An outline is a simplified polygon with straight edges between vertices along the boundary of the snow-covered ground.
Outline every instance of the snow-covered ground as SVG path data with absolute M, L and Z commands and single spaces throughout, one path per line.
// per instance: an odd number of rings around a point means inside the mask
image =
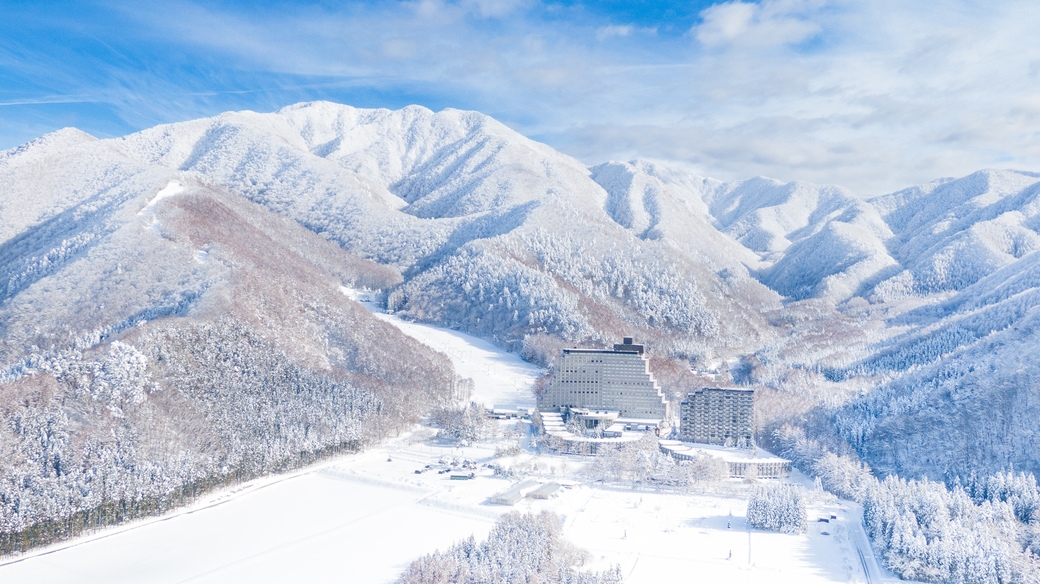
M 413 558 L 473 534 L 484 536 L 494 521 L 488 514 L 462 512 L 422 504 L 429 491 L 399 483 L 366 482 L 365 475 L 352 475 L 344 468 L 364 468 L 367 462 L 386 459 L 385 451 L 374 451 L 340 460 L 344 467 L 323 465 L 287 477 L 261 480 L 220 499 L 161 518 L 111 530 L 58 547 L 55 551 L 36 554 L 18 562 L 0 565 L 0 582 L 37 583 L 200 582 L 391 582 Z
M 592 568 L 601 569 L 618 563 L 629 584 L 696 579 L 717 582 L 878 582 L 895 578 L 880 575 L 861 527 L 858 507 L 822 494 L 810 504 L 808 533 L 794 536 L 749 529 L 744 520 L 749 485 L 730 480 L 709 491 L 684 494 L 641 491 L 623 487 L 589 484 L 583 469 L 589 462 L 579 457 L 526 453 L 496 457 L 496 450 L 528 435 L 528 422 L 502 421 L 502 440 L 461 448 L 436 441 L 426 428 L 364 453 L 338 457 L 293 473 L 265 478 L 219 493 L 170 515 L 104 531 L 0 563 L 0 582 L 36 583 L 189 582 L 392 582 L 411 560 L 469 536 L 484 538 L 497 516 L 508 511 L 551 510 L 563 516 L 566 538 L 590 552 Z M 475 378 L 477 398 L 491 403 L 533 405 L 527 385 L 540 372 L 485 342 L 461 334 L 384 317 L 404 330 L 451 355 L 462 375 Z M 544 500 L 523 499 L 515 507 L 491 506 L 488 499 L 519 481 L 495 476 L 487 463 L 497 464 L 542 481 L 558 481 L 567 486 L 554 499 Z M 454 460 L 473 460 L 476 479 L 459 481 L 440 471 Z M 816 519 L 833 515 L 838 519 L 823 523 Z
M 638 491 L 620 487 L 594 486 L 581 482 L 585 462 L 576 457 L 525 454 L 495 460 L 493 444 L 459 448 L 431 441 L 403 442 L 336 459 L 293 474 L 263 479 L 166 517 L 136 523 L 38 552 L 13 563 L 0 564 L 0 581 L 25 583 L 158 582 L 390 582 L 415 558 L 472 535 L 484 538 L 497 516 L 508 511 L 552 510 L 563 516 L 566 537 L 591 553 L 592 567 L 602 569 L 618 562 L 629 584 L 658 582 L 689 574 L 713 582 L 879 582 L 865 578 L 859 553 L 870 554 L 862 539 L 858 508 L 844 502 L 822 499 L 811 504 L 809 533 L 791 536 L 746 528 L 746 485 L 729 481 L 713 492 L 685 494 Z M 558 480 L 568 485 L 557 498 L 543 501 L 524 499 L 514 507 L 488 505 L 488 498 L 516 483 L 480 467 L 474 480 L 458 481 L 436 471 L 453 458 L 513 465 L 544 481 Z M 833 514 L 839 518 L 824 524 L 815 520 Z M 435 468 L 416 475 L 427 463 Z

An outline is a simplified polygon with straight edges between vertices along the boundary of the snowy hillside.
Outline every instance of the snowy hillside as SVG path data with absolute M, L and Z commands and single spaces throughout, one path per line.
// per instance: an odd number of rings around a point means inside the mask
M 608 162 L 590 168 L 475 111 L 363 110 L 320 101 L 269 113 L 239 112 L 152 128 L 120 139 L 98 140 L 70 128 L 0 154 L 0 430 L 6 465 L 0 480 L 5 532 L 96 509 L 120 497 L 165 506 L 171 489 L 291 466 L 295 457 L 359 445 L 460 396 L 450 361 L 369 313 L 340 290 L 368 288 L 395 318 L 437 325 L 480 337 L 546 367 L 566 345 L 604 346 L 627 334 L 644 342 L 671 400 L 704 380 L 691 371 L 716 371 L 734 382 L 761 386 L 759 432 L 765 442 L 782 423 L 799 424 L 838 450 L 851 448 L 880 471 L 943 478 L 1006 467 L 1040 472 L 1040 436 L 1028 429 L 1036 411 L 1035 323 L 1040 294 L 1040 174 L 992 169 L 867 200 L 837 186 L 756 178 L 726 183 L 659 162 Z M 94 488 L 97 469 L 117 467 L 121 492 L 115 495 Z M 352 413 L 338 427 L 312 421 L 344 407 Z M 160 437 L 175 432 L 172 450 Z
M 69 536 L 85 526 L 117 522 L 182 504 L 213 486 L 303 463 L 324 451 L 359 448 L 374 437 L 410 423 L 426 409 L 455 398 L 455 376 L 447 359 L 406 336 L 339 292 L 343 285 L 384 289 L 400 281 L 397 271 L 351 255 L 291 220 L 276 215 L 242 197 L 179 172 L 126 158 L 110 144 L 63 132 L 6 154 L 0 162 L 13 223 L 0 247 L 0 363 L 0 448 L 5 465 L 0 469 L 0 548 L 7 553 L 28 541 L 42 542 Z
M 518 349 L 532 335 L 548 334 L 574 342 L 606 342 L 627 330 L 655 338 L 666 353 L 713 358 L 713 350 L 691 349 L 691 343 L 706 345 L 722 331 L 728 353 L 745 351 L 770 332 L 758 313 L 778 306 L 778 297 L 749 276 L 741 259 L 754 260 L 736 241 L 719 246 L 707 222 L 703 237 L 670 245 L 647 236 L 648 222 L 635 234 L 615 202 L 620 193 L 604 191 L 581 163 L 521 136 L 482 114 L 451 110 L 435 113 L 416 106 L 397 111 L 356 109 L 327 102 L 293 106 L 273 114 L 231 113 L 209 119 L 157 127 L 115 142 L 125 155 L 202 177 L 295 220 L 356 254 L 401 269 L 407 281 L 390 297 L 390 309 L 406 316 L 472 332 Z M 650 204 L 675 224 L 695 216 L 670 192 Z M 713 316 L 726 310 L 713 299 L 728 293 L 741 309 L 723 321 Z
M 878 198 L 873 201 L 897 237 L 889 244 L 894 255 L 907 270 L 886 283 L 886 294 L 929 293 L 963 289 L 990 273 L 1040 248 L 1040 201 L 1040 173 L 986 170 L 957 180 L 940 181 Z
M 833 405 L 878 385 L 881 389 L 853 403 L 840 415 L 843 436 L 879 471 L 944 479 L 1013 467 L 1040 473 L 1040 439 L 1030 427 L 1039 378 L 1030 358 L 1040 340 L 1033 322 L 1040 303 L 1037 279 L 1040 243 L 1040 174 L 989 169 L 958 180 L 947 179 L 865 201 L 840 188 L 757 179 L 725 184 L 649 163 L 611 164 L 594 168 L 594 177 L 612 194 L 610 210 L 624 226 L 664 241 L 714 240 L 712 244 L 693 244 L 721 256 L 739 258 L 750 274 L 786 299 L 784 309 L 769 316 L 777 336 L 741 362 L 746 379 L 809 397 L 816 403 Z M 660 213 L 664 193 L 684 203 L 682 210 Z M 663 217 L 678 217 L 674 230 L 663 227 Z M 829 383 L 810 372 L 821 371 Z
M 903 319 L 917 324 L 902 338 L 863 363 L 868 370 L 898 372 L 902 375 L 856 403 L 839 417 L 844 435 L 879 469 L 888 472 L 903 472 L 940 478 L 992 472 L 1009 467 L 1039 473 L 1035 421 L 1040 414 L 1037 390 L 1040 378 L 1036 354 L 1040 333 L 1040 253 L 1034 252 L 982 279 L 935 306 L 905 314 Z

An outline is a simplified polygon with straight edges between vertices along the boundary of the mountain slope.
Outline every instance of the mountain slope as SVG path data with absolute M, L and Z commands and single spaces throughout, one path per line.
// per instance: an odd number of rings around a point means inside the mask
M 449 110 L 437 113 L 414 107 L 398 111 L 357 109 L 325 103 L 297 105 L 272 114 L 235 113 L 152 129 L 117 142 L 127 156 L 194 174 L 293 219 L 358 255 L 401 269 L 405 280 L 389 294 L 386 306 L 402 315 L 472 332 L 525 352 L 530 358 L 549 359 L 561 342 L 598 344 L 623 333 L 637 334 L 662 354 L 709 368 L 736 357 L 749 364 L 746 377 L 833 404 L 865 387 L 933 365 L 1020 321 L 1031 306 L 1024 300 L 1016 310 L 994 307 L 961 314 L 942 304 L 951 291 L 962 290 L 1034 248 L 1035 175 L 991 170 L 865 201 L 842 188 L 760 178 L 726 183 L 691 175 L 681 169 L 648 162 L 608 163 L 590 169 L 479 114 Z
M 990 273 L 1040 248 L 1040 203 L 1037 199 L 1040 188 L 1040 174 L 1015 171 L 999 171 L 987 170 L 960 179 L 939 181 L 871 200 L 896 235 L 889 244 L 893 254 L 906 270 L 879 286 L 879 298 L 884 299 L 910 294 L 929 294 L 963 289 Z
M 652 239 L 635 237 L 607 213 L 608 195 L 579 162 L 521 136 L 484 115 L 451 110 L 435 113 L 416 106 L 397 111 L 355 109 L 326 102 L 293 106 L 272 114 L 232 113 L 205 120 L 162 126 L 119 140 L 118 147 L 128 156 L 195 174 L 293 219 L 361 256 L 402 269 L 407 281 L 392 296 L 391 308 L 406 315 L 484 335 L 516 348 L 533 336 L 549 334 L 573 341 L 604 342 L 626 330 L 657 338 L 663 351 L 688 352 L 691 341 L 701 345 L 721 329 L 733 352 L 756 342 L 770 330 L 758 315 L 763 303 L 776 307 L 778 298 L 749 277 L 740 262 L 700 248 L 712 238 L 705 238 L 691 248 L 664 245 Z M 712 316 L 721 309 L 702 290 L 725 289 L 741 287 L 744 309 L 725 322 Z M 644 271 L 618 249 L 657 260 L 660 270 Z M 726 279 L 717 273 L 729 269 Z
M 609 210 L 619 223 L 642 236 L 678 241 L 684 237 L 713 240 L 697 247 L 739 259 L 755 278 L 786 299 L 784 308 L 770 317 L 776 335 L 742 362 L 747 378 L 837 408 L 840 434 L 879 472 L 944 479 L 996 472 L 1011 467 L 1040 473 L 1040 438 L 1030 425 L 1036 417 L 1040 378 L 1030 358 L 1040 340 L 1037 329 L 1040 222 L 1037 218 L 1040 174 L 1015 171 L 982 171 L 961 179 L 946 179 L 866 201 L 838 188 L 757 179 L 722 184 L 658 164 L 638 163 L 595 166 L 593 175 L 611 194 Z M 661 192 L 683 201 L 690 212 L 661 211 Z M 674 229 L 662 228 L 664 217 L 678 217 Z M 823 371 L 831 384 L 815 378 L 810 371 Z M 857 392 L 878 388 L 857 400 Z M 831 414 L 817 423 L 831 425 Z
M 84 526 L 116 522 L 183 503 L 210 487 L 301 463 L 328 451 L 356 447 L 414 421 L 421 413 L 455 398 L 455 379 L 449 361 L 379 320 L 342 292 L 344 286 L 386 288 L 401 281 L 397 271 L 351 255 L 288 218 L 280 217 L 241 196 L 195 180 L 192 175 L 127 159 L 108 143 L 87 141 L 52 149 L 48 138 L 0 161 L 0 172 L 13 193 L 31 193 L 43 169 L 59 163 L 71 170 L 48 192 L 28 204 L 38 221 L 0 243 L 0 274 L 5 285 L 0 310 L 0 420 L 0 458 L 0 552 L 68 536 Z
M 1040 375 L 1034 354 L 1040 338 L 1040 252 L 1034 252 L 982 279 L 935 306 L 903 316 L 910 322 L 922 323 L 865 362 L 866 370 L 896 372 L 896 378 L 862 399 L 850 404 L 838 417 L 842 433 L 874 467 L 883 472 L 946 478 L 995 472 L 1010 467 L 1040 474 L 1040 459 L 1036 456 L 1040 435 L 1035 430 L 1040 397 Z
M 761 430 L 786 421 L 827 424 L 879 470 L 940 477 L 1010 464 L 1033 469 L 1039 445 L 1021 413 L 1034 412 L 1032 367 L 1025 356 L 1034 345 L 1040 244 L 1040 175 L 1015 171 L 983 171 L 866 200 L 840 187 L 757 178 L 728 183 L 694 175 L 681 167 L 643 161 L 610 162 L 589 168 L 478 113 L 453 110 L 366 110 L 318 101 L 269 113 L 237 112 L 149 129 L 120 139 L 100 140 L 66 129 L 0 155 L 0 370 L 6 396 L 36 396 L 28 401 L 5 396 L 4 419 L 35 420 L 11 436 L 9 456 L 20 461 L 5 486 L 16 499 L 26 476 L 56 481 L 54 489 L 90 488 L 56 473 L 66 455 L 25 438 L 57 419 L 56 444 L 83 445 L 77 432 L 133 435 L 134 454 L 105 438 L 103 452 L 153 464 L 183 483 L 245 467 L 259 473 L 290 460 L 290 452 L 313 452 L 402 423 L 452 395 L 454 378 L 443 360 L 379 324 L 341 293 L 342 286 L 381 289 L 390 312 L 482 336 L 548 365 L 564 344 L 607 345 L 623 334 L 643 339 L 673 398 L 700 381 L 689 369 L 723 371 L 736 382 L 766 386 Z M 188 420 L 176 430 L 193 458 L 176 472 L 148 421 L 173 416 Z M 312 430 L 310 414 L 275 432 L 270 428 L 292 403 L 321 417 L 352 406 L 360 404 L 344 426 Z M 266 419 L 220 418 L 220 410 L 265 410 Z M 303 405 L 287 393 L 296 383 L 311 388 Z M 272 404 L 254 386 L 277 388 Z M 948 454 L 921 456 L 944 446 Z

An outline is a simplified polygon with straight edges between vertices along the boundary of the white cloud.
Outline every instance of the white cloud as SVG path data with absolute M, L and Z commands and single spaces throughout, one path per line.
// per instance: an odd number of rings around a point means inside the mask
M 714 5 L 701 12 L 702 22 L 694 28 L 693 32 L 699 42 L 709 47 L 715 47 L 731 44 L 739 44 L 757 46 L 770 46 L 799 43 L 819 32 L 820 27 L 806 18 L 806 6 L 790 2 L 765 1 L 760 4 L 737 0 Z
M 790 0 L 721 3 L 704 11 L 691 36 L 652 34 L 631 24 L 567 19 L 531 3 L 428 0 L 413 4 L 385 3 L 351 5 L 351 9 L 315 8 L 284 14 L 218 11 L 189 4 L 164 4 L 135 8 L 138 22 L 148 34 L 212 53 L 240 70 L 314 76 L 327 83 L 364 87 L 436 88 L 441 103 L 481 110 L 590 163 L 641 156 L 685 161 L 723 179 L 760 175 L 843 184 L 863 193 L 879 193 L 944 176 L 962 175 L 990 166 L 1040 170 L 1039 44 L 1035 42 L 1040 4 L 1018 0 L 995 4 L 972 4 L 964 0 L 841 2 Z M 147 80 L 128 80 L 141 90 Z
M 418 51 L 418 47 L 415 42 L 407 39 L 389 39 L 383 43 L 382 48 L 383 54 L 387 57 L 394 59 L 407 59 L 414 58 Z
M 738 38 L 746 33 L 759 9 L 757 5 L 738 1 L 713 6 L 706 9 L 701 13 L 703 22 L 694 29 L 698 40 L 707 45 L 715 45 Z
M 513 14 L 522 9 L 531 5 L 531 2 L 527 0 L 465 0 L 463 3 L 467 8 L 485 18 L 501 18 Z
M 631 25 L 612 25 L 598 28 L 596 31 L 596 39 L 602 41 L 614 37 L 627 37 L 632 34 L 633 28 Z

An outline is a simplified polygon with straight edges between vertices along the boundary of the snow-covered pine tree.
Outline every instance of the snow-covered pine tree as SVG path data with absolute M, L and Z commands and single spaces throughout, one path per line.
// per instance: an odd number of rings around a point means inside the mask
M 748 503 L 747 520 L 750 525 L 764 529 L 786 533 L 800 533 L 805 531 L 807 527 L 807 516 L 804 490 L 794 485 L 770 485 L 756 488 Z

